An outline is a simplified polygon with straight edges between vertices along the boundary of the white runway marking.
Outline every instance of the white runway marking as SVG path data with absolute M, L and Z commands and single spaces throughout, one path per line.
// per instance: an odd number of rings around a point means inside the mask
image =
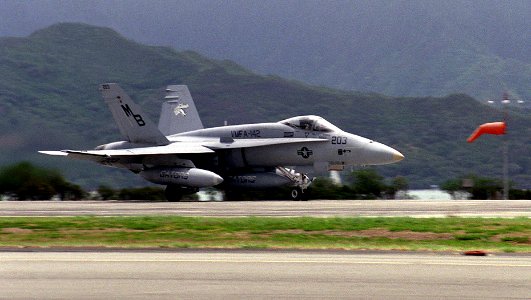
M 328 254 L 305 253 L 303 252 L 294 254 L 290 252 L 286 253 L 273 251 L 255 252 L 250 253 L 228 250 L 229 254 L 207 251 L 198 257 L 197 253 L 177 252 L 162 253 L 158 252 L 61 252 L 0 252 L 0 261 L 69 262 L 77 262 L 81 261 L 90 262 L 184 262 L 227 263 L 290 263 L 319 264 L 323 263 L 334 264 L 365 264 L 414 265 L 418 264 L 431 265 L 470 266 L 531 267 L 531 255 L 511 256 L 468 257 L 460 255 L 414 254 L 395 254 L 387 253 L 366 255 L 355 252 L 351 254 L 337 254 L 332 251 Z M 266 259 L 262 256 L 277 256 L 274 260 Z
M 219 202 L 183 202 L 177 203 L 155 202 L 82 201 L 24 201 L 20 202 L 10 201 L 0 201 L 0 216 L 70 216 L 87 215 L 110 216 L 163 215 L 229 217 L 248 216 L 274 216 L 278 217 L 301 216 L 327 217 L 338 216 L 346 217 L 371 216 L 444 217 L 452 216 L 471 217 L 531 217 L 531 200 L 454 200 L 434 201 L 412 200 L 319 200 L 317 201 L 265 201 Z

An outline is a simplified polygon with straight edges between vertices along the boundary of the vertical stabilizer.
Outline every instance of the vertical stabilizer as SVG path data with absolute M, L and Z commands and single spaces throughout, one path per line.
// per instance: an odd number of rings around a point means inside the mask
M 117 83 L 106 83 L 100 85 L 100 90 L 105 101 L 109 107 L 122 135 L 129 141 L 133 143 L 138 143 L 160 145 L 165 145 L 169 143 L 168 139 L 164 136 L 142 110 L 131 99 Z
M 203 129 L 203 125 L 199 117 L 199 115 L 193 100 L 187 86 L 185 85 L 169 85 L 166 90 L 165 102 L 163 103 L 158 126 L 159 130 L 166 136 L 175 134 L 199 129 Z

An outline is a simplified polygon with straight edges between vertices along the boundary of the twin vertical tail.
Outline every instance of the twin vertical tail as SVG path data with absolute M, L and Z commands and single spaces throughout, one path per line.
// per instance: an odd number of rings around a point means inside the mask
M 129 142 L 134 143 L 156 145 L 165 145 L 170 143 L 166 136 L 199 129 L 203 128 L 197 109 L 186 85 L 169 85 L 166 90 L 165 102 L 163 103 L 160 117 L 158 127 L 153 123 L 141 109 L 124 91 L 117 83 L 104 83 L 100 87 L 103 97 L 109 108 L 121 133 Z
M 140 108 L 123 90 L 117 83 L 104 83 L 100 87 L 103 97 L 109 108 L 121 133 L 129 142 L 142 144 L 161 145 L 169 144 L 168 140 Z
M 199 129 L 203 129 L 203 125 L 201 121 L 197 110 L 187 86 L 185 85 L 169 85 L 166 89 L 166 94 L 165 98 L 166 102 L 163 103 L 158 126 L 159 130 L 166 136 L 180 133 Z

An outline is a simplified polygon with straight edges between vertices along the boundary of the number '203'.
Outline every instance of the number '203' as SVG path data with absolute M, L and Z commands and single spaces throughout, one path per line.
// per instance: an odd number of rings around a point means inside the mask
M 347 144 L 347 137 L 341 136 L 332 136 L 331 143 L 332 144 Z

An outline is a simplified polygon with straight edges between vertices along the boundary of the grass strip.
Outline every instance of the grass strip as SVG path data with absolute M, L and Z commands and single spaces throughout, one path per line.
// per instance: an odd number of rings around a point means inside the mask
M 83 217 L 0 217 L 0 247 L 87 247 L 156 248 L 266 248 L 289 249 L 355 249 L 455 251 L 482 250 L 493 252 L 510 252 L 531 253 L 531 218 L 463 218 L 459 217 L 441 218 L 409 218 L 405 217 L 381 218 L 329 218 L 295 217 L 289 218 L 255 217 L 225 218 L 164 216 L 116 217 L 81 216 Z

